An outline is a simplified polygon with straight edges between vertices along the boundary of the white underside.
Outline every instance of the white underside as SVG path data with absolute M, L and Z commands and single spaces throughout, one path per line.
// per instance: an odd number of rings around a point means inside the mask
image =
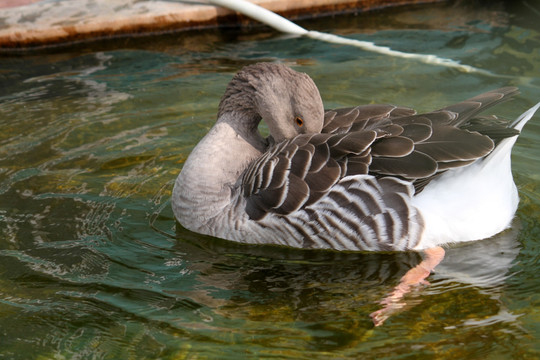
M 513 181 L 510 166 L 510 155 L 509 153 L 498 163 L 481 161 L 464 168 L 448 172 L 430 184 L 419 194 L 413 198 L 413 205 L 417 207 L 425 221 L 425 233 L 419 245 L 419 250 L 447 243 L 477 240 L 492 236 L 508 227 L 514 215 L 519 201 L 517 191 Z
M 413 203 L 423 216 L 425 223 L 425 233 L 417 249 L 424 249 L 444 244 L 482 239 L 490 237 L 509 227 L 519 203 L 518 193 L 511 172 L 511 150 L 518 136 L 503 140 L 489 156 L 482 160 L 465 167 L 447 171 L 437 179 L 428 184 L 424 190 L 413 198 Z M 519 130 L 530 119 L 536 110 L 540 107 L 540 103 L 525 113 L 519 118 L 515 127 Z

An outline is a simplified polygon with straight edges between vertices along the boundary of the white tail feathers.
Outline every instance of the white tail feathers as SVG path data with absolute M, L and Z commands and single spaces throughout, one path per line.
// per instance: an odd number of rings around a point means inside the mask
M 511 150 L 517 140 L 518 136 L 513 136 L 513 137 L 502 140 L 500 144 L 495 148 L 489 156 L 484 159 L 484 164 L 493 162 L 502 161 L 504 156 L 510 156 Z M 519 116 L 510 126 L 510 127 L 520 131 L 522 130 L 524 126 L 533 116 L 540 107 L 540 102 Z
M 534 106 L 518 117 L 511 125 L 512 128 L 516 129 L 521 131 L 523 127 L 532 117 L 535 113 L 540 107 L 540 102 Z

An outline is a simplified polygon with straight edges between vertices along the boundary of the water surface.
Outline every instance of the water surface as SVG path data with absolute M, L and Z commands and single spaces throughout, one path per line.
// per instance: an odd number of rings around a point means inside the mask
M 198 235 L 176 227 L 169 202 L 173 182 L 188 154 L 214 122 L 219 99 L 232 75 L 244 65 L 262 61 L 278 61 L 310 74 L 319 86 L 326 108 L 371 103 L 394 103 L 429 111 L 504 85 L 520 86 L 521 96 L 492 110 L 503 117 L 513 118 L 540 100 L 540 15 L 530 1 L 468 5 L 460 2 L 415 8 L 405 8 L 301 22 L 301 26 L 370 41 L 404 51 L 435 54 L 492 72 L 492 77 L 370 53 L 349 47 L 290 37 L 262 28 L 162 35 L 157 37 L 123 39 L 0 56 L 0 359 L 144 359 L 148 358 L 185 359 L 293 358 L 298 359 L 403 359 L 442 358 L 531 359 L 540 357 L 540 279 L 540 188 L 540 117 L 528 123 L 513 152 L 513 171 L 522 199 L 513 228 L 493 238 L 448 249 L 446 259 L 429 279 L 431 285 L 416 290 L 407 297 L 405 307 L 375 329 L 368 315 L 381 307 L 378 303 L 398 282 L 400 277 L 421 259 L 417 253 L 368 254 L 294 250 L 267 246 L 245 246 Z

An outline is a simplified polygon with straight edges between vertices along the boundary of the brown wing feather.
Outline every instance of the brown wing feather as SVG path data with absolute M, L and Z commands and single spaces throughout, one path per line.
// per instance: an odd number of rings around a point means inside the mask
M 322 133 L 341 133 L 355 131 L 380 129 L 385 125 L 391 125 L 390 119 L 413 115 L 417 112 L 413 110 L 405 107 L 400 107 L 392 105 L 386 105 L 377 104 L 373 105 L 365 105 L 352 108 L 347 108 L 335 109 L 326 111 Z
M 313 203 L 329 191 L 347 172 L 348 156 L 358 156 L 355 160 L 355 170 L 364 169 L 363 174 L 367 173 L 369 162 L 369 147 L 373 142 L 378 134 L 374 131 L 368 130 L 354 133 L 302 135 L 275 145 L 264 155 L 249 166 L 244 173 L 242 180 L 242 190 L 247 202 L 246 211 L 251 218 L 256 220 L 261 219 L 268 213 L 288 214 L 302 207 Z
M 414 110 L 386 105 L 372 105 L 328 111 L 325 130 L 337 133 L 362 129 L 375 130 L 378 134 L 377 140 L 373 142 L 370 153 L 371 159 L 368 172 L 382 176 L 396 176 L 413 181 L 418 192 L 437 175 L 449 169 L 466 165 L 489 154 L 500 139 L 516 135 L 516 131 L 507 127 L 507 123 L 490 119 L 484 120 L 476 118 L 479 113 L 494 105 L 507 100 L 518 93 L 517 88 L 507 87 L 481 94 L 470 99 L 429 113 L 415 114 Z M 346 175 L 354 174 L 354 169 L 364 170 L 361 163 L 359 167 L 351 163 Z
M 520 93 L 517 87 L 504 87 L 484 93 L 462 102 L 448 106 L 442 109 L 448 111 L 452 112 L 458 115 L 451 125 L 458 126 L 458 127 L 474 117 L 481 112 L 482 112 L 493 106 L 505 101 Z

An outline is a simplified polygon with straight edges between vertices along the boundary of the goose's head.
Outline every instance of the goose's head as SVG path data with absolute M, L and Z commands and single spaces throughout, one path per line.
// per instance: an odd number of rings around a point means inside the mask
M 300 134 L 320 133 L 324 123 L 324 109 L 320 94 L 313 80 L 306 74 L 297 72 L 282 64 L 266 63 L 259 63 L 245 67 L 232 78 L 219 105 L 218 120 L 225 119 L 228 123 L 233 123 L 238 132 L 244 135 L 257 136 L 257 128 L 261 119 L 265 121 L 272 137 L 276 142 L 292 138 Z

